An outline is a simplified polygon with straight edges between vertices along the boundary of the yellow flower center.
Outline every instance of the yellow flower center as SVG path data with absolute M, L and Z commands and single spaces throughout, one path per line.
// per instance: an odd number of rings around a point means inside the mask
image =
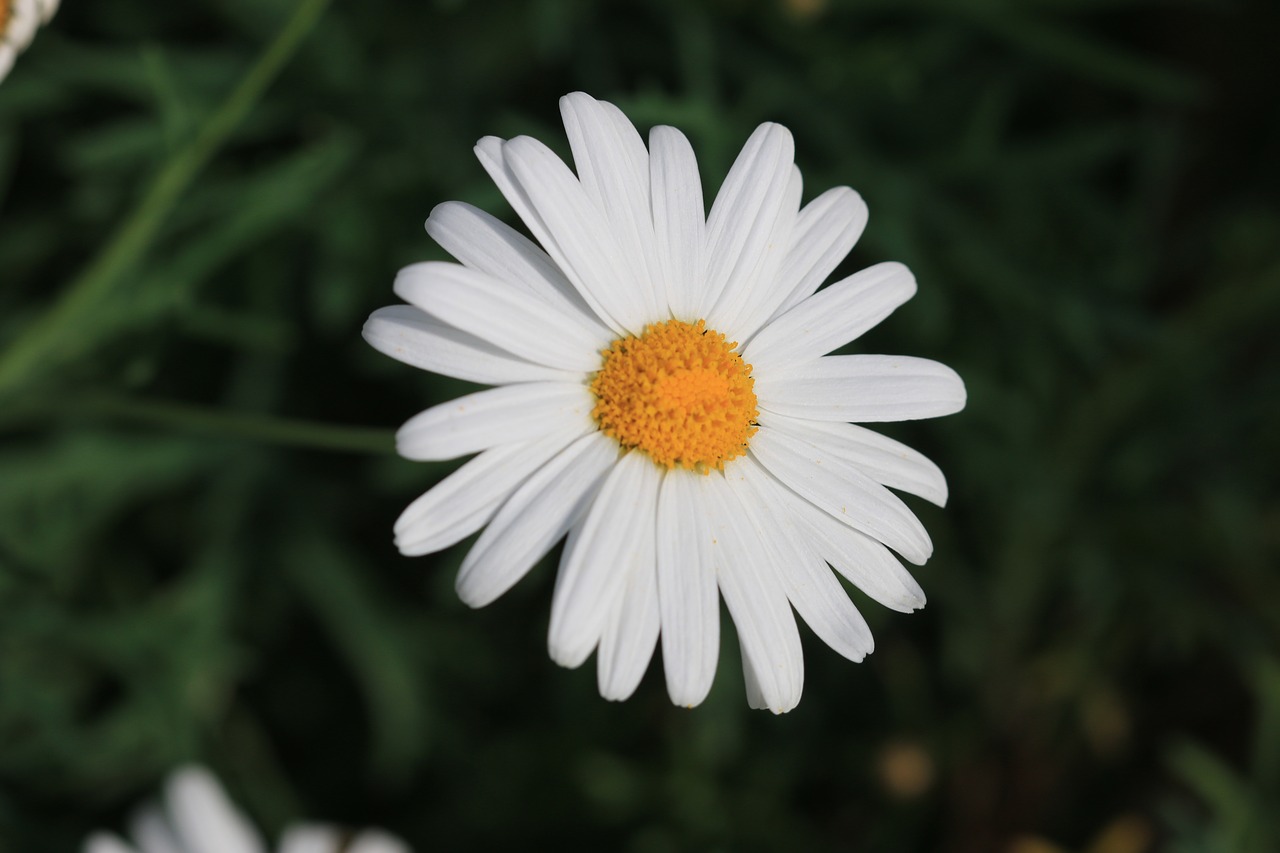
M 0 36 L 6 34 L 10 16 L 10 0 L 0 0 Z
M 702 470 L 722 469 L 725 462 L 744 454 L 750 437 L 756 432 L 757 404 L 750 367 L 734 350 L 737 342 L 726 342 L 723 334 L 706 328 L 703 319 L 693 324 L 674 320 L 648 325 L 642 335 L 617 338 L 603 354 L 602 366 L 589 385 L 597 401 L 592 413 L 601 430 L 626 448 L 643 450 L 660 466 Z

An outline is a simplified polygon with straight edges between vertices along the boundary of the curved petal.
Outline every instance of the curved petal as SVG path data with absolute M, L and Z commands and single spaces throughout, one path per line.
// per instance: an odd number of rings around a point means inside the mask
M 580 434 L 592 427 L 591 411 L 594 405 L 594 396 L 583 383 L 546 382 L 506 385 L 463 396 L 423 411 L 406 422 L 396 433 L 397 453 L 406 458 L 421 461 L 452 459 L 504 444 L 524 442 L 554 432 L 570 435 Z
M 561 97 L 560 108 L 581 185 L 610 225 L 626 266 L 636 273 L 634 280 L 645 301 L 645 315 L 649 323 L 666 317 L 665 286 L 656 256 L 649 181 L 649 154 L 638 131 L 615 105 L 597 100 L 581 91 Z
M 666 472 L 659 494 L 657 525 L 657 575 L 661 625 L 661 641 L 666 681 L 670 698 L 675 705 L 694 707 L 705 699 L 714 678 L 719 648 L 719 610 L 716 581 L 716 572 L 723 546 L 717 544 L 724 534 L 706 515 L 706 507 L 710 505 L 710 479 L 720 475 L 713 473 L 705 476 L 691 471 L 673 469 Z
M 543 143 L 528 137 L 518 137 L 503 144 L 503 155 L 512 174 L 553 241 L 544 247 L 575 285 L 588 304 L 605 318 L 611 318 L 628 331 L 638 335 L 652 318 L 646 312 L 649 301 L 645 294 L 650 288 L 639 280 L 640 271 L 629 266 L 626 257 L 605 218 L 567 166 Z
M 593 326 L 599 326 L 598 320 L 569 281 L 546 253 L 521 234 L 486 212 L 464 202 L 450 201 L 436 206 L 425 223 L 426 231 L 443 248 L 464 265 L 497 279 L 517 284 L 547 302 L 564 310 L 578 313 L 583 321 Z M 610 337 L 608 330 L 599 330 L 598 335 Z
M 763 412 L 759 422 L 771 429 L 779 430 L 814 445 L 824 453 L 847 461 L 883 485 L 921 497 L 939 506 L 945 506 L 948 496 L 948 487 L 942 471 L 926 457 L 908 446 L 866 428 L 844 422 L 803 420 Z
M 756 379 L 755 390 L 761 409 L 802 419 L 865 422 L 880 422 L 922 419 L 952 414 L 963 409 L 966 401 L 965 385 L 953 369 L 935 361 L 905 356 L 869 355 L 825 356 L 796 368 L 772 371 Z
M 720 541 L 722 560 L 716 564 L 719 588 L 736 628 L 745 661 L 750 661 L 754 677 L 755 691 L 764 706 L 776 714 L 785 713 L 798 705 L 803 687 L 803 653 L 798 629 L 780 577 L 792 570 L 793 566 L 782 563 L 772 538 L 761 533 L 770 529 L 772 519 L 768 515 L 762 516 L 740 498 L 740 484 L 718 477 L 711 480 L 711 503 L 704 507 L 704 512 L 718 519 L 726 534 Z
M 887 317 L 892 311 L 912 297 L 916 291 L 915 278 L 903 264 L 890 262 L 876 265 L 844 279 L 813 295 L 763 328 L 744 351 L 743 358 L 757 370 L 766 372 L 812 361 L 857 338 Z
M 660 632 L 660 608 L 657 580 L 656 553 L 657 535 L 656 523 L 641 539 L 636 557 L 627 568 L 623 592 L 603 630 L 597 654 L 598 688 L 602 697 L 612 701 L 623 701 L 635 691 L 651 660 Z
M 581 378 L 581 372 L 565 371 L 526 361 L 479 338 L 432 317 L 412 305 L 394 305 L 374 310 L 362 329 L 363 338 L 377 350 L 411 366 L 459 379 L 485 384 L 501 384 L 546 380 L 570 381 Z
M 867 206 L 858 193 L 848 187 L 837 187 L 822 193 L 799 212 L 790 247 L 778 276 L 778 287 L 788 294 L 774 316 L 784 313 L 817 291 L 857 242 L 868 221 Z
M 141 853 L 184 853 L 184 847 L 175 836 L 172 828 L 158 807 L 148 807 L 137 814 L 131 822 L 130 828 L 133 838 Z
M 103 832 L 97 832 L 87 838 L 81 853 L 136 853 L 136 851 L 117 836 Z M 0 45 L 0 54 L 3 54 L 3 45 Z M 0 73 L 4 66 L 0 65 Z
M 407 556 L 420 556 L 451 546 L 483 527 L 524 480 L 586 432 L 593 431 L 589 429 L 579 433 L 551 434 L 534 441 L 497 447 L 482 453 L 459 468 L 409 505 L 394 524 L 395 542 L 401 553 Z
M 482 607 L 492 602 L 522 578 L 576 522 L 588 508 L 599 484 L 617 460 L 617 443 L 598 432 L 592 432 L 580 438 L 530 476 L 511 496 L 494 517 L 462 563 L 456 582 L 458 596 L 471 607 Z
M 600 368 L 600 351 L 611 342 L 601 335 L 602 327 L 594 328 L 575 315 L 553 307 L 527 292 L 460 265 L 446 262 L 426 262 L 409 266 L 399 272 L 393 286 L 397 295 L 431 315 L 522 358 L 562 370 L 589 372 Z
M 705 211 L 698 165 L 691 145 L 681 132 L 672 127 L 658 126 L 650 131 L 650 174 L 654 229 L 658 256 L 663 268 L 667 304 L 671 315 L 686 322 L 696 322 L 705 268 Z
M 773 227 L 766 239 L 766 249 L 760 258 L 758 267 L 741 281 L 733 281 L 726 287 L 717 303 L 708 315 L 708 325 L 724 331 L 731 340 L 747 342 L 771 316 L 786 296 L 786 292 L 778 287 L 777 272 L 782 262 L 796 218 L 802 193 L 802 181 L 799 169 L 793 166 L 787 190 L 778 208 Z
M 706 283 L 701 298 L 698 315 L 704 318 L 728 287 L 752 287 L 768 256 L 783 251 L 784 247 L 769 245 L 769 235 L 773 230 L 792 181 L 794 145 L 790 132 L 779 124 L 766 123 L 759 126 L 747 141 L 726 178 L 713 204 L 707 223 L 707 262 Z
M 289 827 L 281 838 L 278 853 L 332 853 L 346 849 L 344 845 L 344 833 L 334 826 L 314 824 L 304 824 Z
M 378 830 L 365 830 L 354 837 L 348 844 L 345 853 L 412 853 L 411 848 L 401 840 L 385 832 Z
M 763 536 L 770 549 L 770 560 L 781 569 L 779 575 L 787 597 L 798 613 L 822 641 L 846 658 L 858 662 L 875 648 L 869 627 L 826 563 L 813 549 L 806 535 L 797 528 L 787 498 L 781 493 L 787 489 L 748 457 L 734 466 L 729 479 L 740 483 L 739 498 L 749 505 L 756 518 L 765 522 L 760 529 L 770 533 Z
M 551 613 L 548 643 L 551 658 L 562 666 L 576 667 L 582 664 L 597 645 L 623 591 L 631 569 L 646 554 L 653 554 L 658 491 L 662 478 L 659 469 L 645 453 L 632 451 L 621 458 L 606 477 L 575 537 L 565 549 L 558 572 Z
M 750 452 L 773 476 L 799 495 L 844 523 L 886 544 L 912 563 L 923 564 L 932 552 L 932 543 L 923 525 L 899 498 L 861 472 L 857 467 L 835 456 L 825 454 L 815 446 L 775 429 L 762 426 L 752 439 Z
M 259 835 L 232 803 L 219 783 L 208 771 L 200 767 L 186 767 L 174 773 L 166 785 L 166 799 L 171 820 L 188 853 L 265 853 L 265 847 Z

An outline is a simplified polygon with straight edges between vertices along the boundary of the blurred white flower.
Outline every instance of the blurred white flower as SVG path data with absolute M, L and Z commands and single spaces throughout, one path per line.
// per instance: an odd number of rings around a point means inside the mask
M 138 814 L 131 827 L 132 846 L 112 833 L 96 833 L 86 840 L 82 853 L 265 853 L 267 848 L 259 834 L 230 800 L 216 778 L 204 767 L 190 766 L 175 771 L 167 781 L 163 805 L 146 808 Z M 410 847 L 394 837 L 378 830 L 368 830 L 352 836 L 335 827 L 317 824 L 304 824 L 286 830 L 277 853 L 410 853 Z
M 0 82 L 6 77 L 13 65 L 16 58 L 31 42 L 39 25 L 47 23 L 58 9 L 60 0 L 0 0 Z
M 848 186 L 828 190 L 801 208 L 801 179 L 789 130 L 768 122 L 752 133 L 706 215 L 697 163 L 690 142 L 674 127 L 654 127 L 646 143 L 618 107 L 575 92 L 560 101 L 577 174 L 537 139 L 484 137 L 475 148 L 481 162 L 542 247 L 473 206 L 451 201 L 434 209 L 425 228 L 459 263 L 420 263 L 400 271 L 393 288 L 408 304 L 375 310 L 363 332 L 374 348 L 416 367 L 496 387 L 431 408 L 408 421 L 397 434 L 398 451 L 411 460 L 441 460 L 480 454 L 408 507 L 395 525 L 396 543 L 407 556 L 435 552 L 485 528 L 461 566 L 456 589 L 465 603 L 479 608 L 505 593 L 567 533 L 551 609 L 549 651 L 555 662 L 575 668 L 597 651 L 599 690 L 611 700 L 633 693 L 661 639 L 668 694 L 677 705 L 698 705 L 712 684 L 720 645 L 719 598 L 723 596 L 740 641 L 749 704 L 781 714 L 798 704 L 803 680 L 803 655 L 793 608 L 826 644 L 856 662 L 873 649 L 870 630 L 827 563 L 876 601 L 903 612 L 924 606 L 924 593 L 891 552 L 922 565 L 933 549 L 923 525 L 888 486 L 943 505 L 948 489 L 939 468 L 910 448 L 850 422 L 900 421 L 951 414 L 964 407 L 967 392 L 955 371 L 934 361 L 904 356 L 829 355 L 878 323 L 916 292 L 916 280 L 902 264 L 882 263 L 818 290 L 855 243 L 868 219 L 866 205 Z

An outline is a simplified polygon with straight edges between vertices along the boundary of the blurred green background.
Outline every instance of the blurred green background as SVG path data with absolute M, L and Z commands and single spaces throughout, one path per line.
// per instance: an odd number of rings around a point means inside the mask
M 1274 2 L 1051 0 L 696 2 L 200 0 L 181 4 L 68 0 L 0 88 L 0 851 L 72 851 L 92 827 L 119 827 L 178 762 L 205 761 L 270 835 L 301 816 L 388 827 L 425 851 L 542 845 L 614 851 L 1268 851 L 1280 849 L 1280 346 L 1280 138 L 1273 77 L 1280 9 Z M 941 359 L 967 379 L 971 402 L 960 416 L 886 429 L 936 459 L 952 483 L 945 511 L 911 499 L 936 541 L 935 557 L 917 572 L 931 605 L 908 618 L 855 596 L 876 633 L 877 652 L 854 666 L 806 635 L 806 693 L 784 718 L 747 710 L 731 628 L 711 697 L 692 713 L 669 705 L 657 659 L 634 698 L 618 706 L 596 696 L 594 665 L 564 672 L 544 652 L 553 567 L 544 564 L 491 608 L 469 612 L 451 590 L 464 545 L 419 561 L 395 553 L 390 525 L 408 502 L 455 466 L 403 462 L 391 450 L 396 425 L 466 387 L 392 362 L 361 342 L 358 330 L 403 264 L 443 256 L 420 227 L 435 203 L 458 198 L 515 221 L 470 151 L 479 136 L 533 134 L 566 153 L 556 98 L 577 88 L 618 103 L 641 128 L 669 122 L 689 133 L 712 191 L 757 122 L 779 120 L 794 131 L 808 198 L 837 183 L 858 188 L 872 210 L 869 230 L 837 275 L 893 258 L 917 273 L 920 293 L 857 347 Z

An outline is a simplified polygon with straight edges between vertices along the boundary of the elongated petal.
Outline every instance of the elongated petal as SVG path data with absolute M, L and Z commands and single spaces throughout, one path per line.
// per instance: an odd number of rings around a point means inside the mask
M 761 535 L 772 523 L 771 516 L 759 517 L 750 504 L 740 501 L 739 490 L 728 479 L 709 478 L 712 502 L 703 508 L 704 513 L 719 520 L 727 535 L 718 541 L 722 558 L 716 565 L 719 588 L 736 628 L 745 658 L 751 662 L 758 694 L 765 707 L 777 714 L 792 710 L 799 701 L 803 685 L 803 654 L 798 629 L 780 577 L 794 568 L 781 562 L 772 535 Z
M 426 230 L 444 249 L 465 265 L 496 279 L 517 284 L 552 305 L 578 313 L 583 321 L 598 327 L 598 320 L 569 281 L 546 253 L 521 234 L 487 213 L 462 202 L 451 201 L 440 204 L 434 209 L 426 222 Z M 607 338 L 608 331 L 600 330 L 598 334 Z
M 614 105 L 599 101 L 581 91 L 561 97 L 560 106 L 579 179 L 588 196 L 610 224 L 624 263 L 636 273 L 633 279 L 645 301 L 645 313 L 648 320 L 665 319 L 666 301 L 662 270 L 657 260 L 650 198 L 649 155 L 641 137 L 629 120 Z
M 579 533 L 565 550 L 560 567 L 553 599 L 548 640 L 550 657 L 562 666 L 576 667 L 582 664 L 595 647 L 625 587 L 631 568 L 653 551 L 658 490 L 662 479 L 658 467 L 642 452 L 634 451 L 621 458 L 606 478 L 581 525 Z
M 837 457 L 825 454 L 815 446 L 777 430 L 762 426 L 753 438 L 750 452 L 772 475 L 799 495 L 846 524 L 886 544 L 912 563 L 923 564 L 932 553 L 932 543 L 922 524 L 899 498 L 861 472 L 853 465 Z
M 635 691 L 651 661 L 660 632 L 660 607 L 658 591 L 656 557 L 657 535 L 656 525 L 641 538 L 638 554 L 627 569 L 625 587 L 602 633 L 597 655 L 599 692 L 605 698 L 612 701 L 623 701 Z
M 408 506 L 395 524 L 395 542 L 400 551 L 408 557 L 428 554 L 450 546 L 477 531 L 495 515 L 498 509 L 524 480 L 575 440 L 593 429 L 584 429 L 581 433 L 551 434 L 534 441 L 493 448 L 470 460 Z
M 857 192 L 847 187 L 836 187 L 821 194 L 800 211 L 792 237 L 792 243 L 778 276 L 778 287 L 787 293 L 775 315 L 782 314 L 814 293 L 844 259 L 860 237 L 868 220 L 867 206 Z
M 589 506 L 599 484 L 617 459 L 617 443 L 598 432 L 593 432 L 579 439 L 530 476 L 511 496 L 498 512 L 463 561 L 456 584 L 459 597 L 470 606 L 479 607 L 489 604 L 521 579 L 576 522 Z
M 670 315 L 690 323 L 699 318 L 700 294 L 704 286 L 705 254 L 705 211 L 698 165 L 691 145 L 681 132 L 672 127 L 658 126 L 650 131 L 650 173 L 654 228 L 658 256 L 663 265 L 663 276 Z
M 205 769 L 193 766 L 181 769 L 171 776 L 166 787 L 166 798 L 171 819 L 177 832 L 189 853 L 265 853 L 265 846 L 254 829 L 232 803 L 216 779 Z
M 759 371 L 766 372 L 810 362 L 857 338 L 880 322 L 917 292 L 915 278 L 905 266 L 891 262 L 876 265 L 849 277 L 813 295 L 763 328 L 744 351 L 744 359 Z
M 794 493 L 789 491 L 787 498 L 790 502 L 794 521 L 816 552 L 849 581 L 882 606 L 901 612 L 911 612 L 924 606 L 926 600 L 923 590 L 910 574 L 884 545 L 848 526 Z
M 840 458 L 854 465 L 882 485 L 922 497 L 939 506 L 945 506 L 949 493 L 944 475 L 937 465 L 910 447 L 866 428 L 842 422 L 802 420 L 764 412 L 760 417 L 760 423 L 793 436 L 814 445 L 826 454 Z
M 464 380 L 486 384 L 499 384 L 547 380 L 569 381 L 580 377 L 581 373 L 556 369 L 522 359 L 479 338 L 432 317 L 412 305 L 394 305 L 375 310 L 366 322 L 362 332 L 364 339 L 380 352 L 417 368 Z
M 785 246 L 770 246 L 768 237 L 774 228 L 792 180 L 794 145 L 790 132 L 778 124 L 766 123 L 757 128 L 748 140 L 731 169 L 712 206 L 707 225 L 707 263 L 706 286 L 702 294 L 699 315 L 704 317 L 728 287 L 754 287 L 756 275 L 767 266 L 767 256 L 785 251 Z
M 746 343 L 771 316 L 786 295 L 777 285 L 777 272 L 785 253 L 795 221 L 802 192 L 802 182 L 799 169 L 793 166 L 791 180 L 779 206 L 773 228 L 766 239 L 769 249 L 761 255 L 758 267 L 749 275 L 728 285 L 707 317 L 708 324 L 714 328 L 723 329 L 731 340 Z
M 283 835 L 280 842 L 279 853 L 331 853 L 346 849 L 344 845 L 344 833 L 330 825 L 306 824 L 290 827 Z
M 953 369 L 934 361 L 906 356 L 852 355 L 848 356 L 827 356 L 797 368 L 771 371 L 757 379 L 755 389 L 761 408 L 778 414 L 813 420 L 880 422 L 910 420 L 942 416 L 960 411 L 967 401 L 963 382 Z
M 706 476 L 674 468 L 666 473 L 659 495 L 657 529 L 657 573 L 661 623 L 661 640 L 666 681 L 671 701 L 678 706 L 694 707 L 704 700 L 714 679 L 719 647 L 719 614 L 715 570 L 723 547 L 716 544 L 726 531 L 709 522 L 704 509 L 709 503 L 709 480 L 718 474 Z
M 626 257 L 603 215 L 565 164 L 545 145 L 529 137 L 519 137 L 504 144 L 503 154 L 512 173 L 554 242 L 544 246 L 590 305 L 599 313 L 616 321 L 629 331 L 638 334 L 651 317 L 646 312 L 649 301 L 645 294 L 649 287 L 639 282 L 640 271 L 629 266 Z
M 529 361 L 563 370 L 589 372 L 600 368 L 599 351 L 608 345 L 609 339 L 601 336 L 602 327 L 593 328 L 573 314 L 561 310 L 522 290 L 457 264 L 427 261 L 400 270 L 394 285 L 395 291 L 401 298 L 439 319 Z
M 82 849 L 82 853 L 136 853 L 136 851 L 117 836 L 109 833 L 98 832 L 90 836 L 86 841 Z M 2 58 L 3 45 L 0 45 L 0 58 Z M 3 66 L 0 64 L 0 72 L 3 72 Z
M 385 832 L 378 830 L 365 830 L 359 834 L 348 843 L 345 853 L 411 853 L 411 848 L 401 840 Z
M 594 396 L 584 384 L 555 382 L 506 385 L 470 394 L 431 408 L 410 419 L 396 433 L 397 452 L 406 458 L 423 461 L 452 459 L 504 444 L 525 442 L 555 432 L 570 435 L 580 434 L 593 426 L 590 413 L 594 404 Z
M 131 822 L 130 827 L 133 839 L 142 853 L 184 853 L 183 846 L 175 836 L 172 828 L 158 807 L 153 806 L 142 810 Z
M 799 614 L 821 640 L 844 657 L 858 662 L 875 648 L 869 627 L 826 563 L 811 546 L 808 536 L 798 528 L 785 496 L 786 488 L 748 457 L 725 472 L 728 480 L 739 486 L 738 497 L 749 505 L 756 519 L 766 519 L 770 535 L 764 537 L 769 549 L 769 560 L 780 569 L 779 575 L 788 598 Z

